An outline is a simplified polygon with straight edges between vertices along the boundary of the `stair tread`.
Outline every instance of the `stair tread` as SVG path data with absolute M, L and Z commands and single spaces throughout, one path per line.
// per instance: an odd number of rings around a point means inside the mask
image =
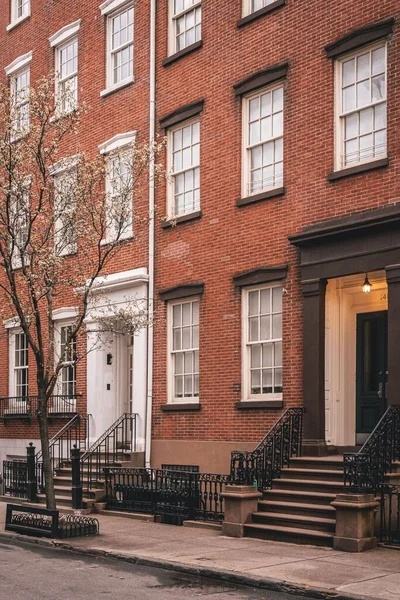
M 342 482 L 332 481 L 320 480 L 306 479 L 284 478 L 280 478 L 275 480 L 276 484 L 277 483 L 281 482 L 294 484 L 296 485 L 300 484 L 321 485 L 325 485 L 337 487 L 342 488 L 345 484 Z
M 288 508 L 292 509 L 295 508 L 309 510 L 323 511 L 327 511 L 335 513 L 335 508 L 328 505 L 323 505 L 304 503 L 289 502 L 279 501 L 275 501 L 262 500 L 258 503 L 267 506 L 278 506 L 284 508 Z
M 263 494 L 285 495 L 289 495 L 291 496 L 296 495 L 301 496 L 305 496 L 309 497 L 310 496 L 320 498 L 336 498 L 336 493 L 329 493 L 309 491 L 286 490 L 274 489 L 271 490 L 265 490 Z
M 258 530 L 271 531 L 294 534 L 300 536 L 305 536 L 317 538 L 329 539 L 333 539 L 333 534 L 317 530 L 306 529 L 300 528 L 294 528 L 282 526 L 274 525 L 256 524 L 250 523 L 252 524 L 245 524 L 244 527 L 245 529 L 249 528 Z
M 293 472 L 301 474 L 314 474 L 329 475 L 333 475 L 337 476 L 342 474 L 342 470 L 325 469 L 299 468 L 288 467 L 288 468 L 283 468 L 282 473 Z
M 286 513 L 279 513 L 258 511 L 251 514 L 256 515 L 265 518 L 271 518 L 280 520 L 285 519 L 289 521 L 293 521 L 319 523 L 329 525 L 334 525 L 337 521 L 334 519 L 325 518 L 309 516 L 297 515 Z

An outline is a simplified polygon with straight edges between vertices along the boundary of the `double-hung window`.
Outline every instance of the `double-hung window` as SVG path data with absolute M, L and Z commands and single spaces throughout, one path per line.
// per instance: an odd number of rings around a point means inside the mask
M 56 93 L 59 113 L 68 113 L 75 109 L 77 105 L 78 85 L 78 38 L 73 38 L 64 44 L 56 48 L 56 66 L 57 88 Z
M 282 287 L 278 285 L 268 285 L 257 288 L 243 289 L 243 334 L 244 400 L 267 399 L 281 399 L 282 395 Z
M 168 319 L 169 329 L 169 371 L 170 375 L 169 396 L 171 402 L 197 402 L 199 395 L 199 299 L 188 299 L 170 303 Z
M 387 106 L 386 95 L 386 43 L 381 43 L 368 48 L 364 48 L 336 61 L 337 85 L 337 147 L 336 166 L 337 170 L 354 166 L 360 163 L 367 162 L 386 157 L 387 153 L 387 144 L 386 140 L 387 126 L 386 110 Z
M 28 66 L 15 74 L 11 80 L 11 99 L 12 135 L 16 138 L 26 134 L 29 129 L 30 114 L 29 116 L 30 108 L 29 98 L 30 92 L 30 68 Z
M 172 4 L 172 29 L 170 39 L 170 55 L 183 50 L 201 39 L 201 0 L 170 0 Z
M 71 333 L 73 329 L 73 325 L 62 325 L 60 328 L 60 354 L 62 365 L 59 381 L 59 389 L 60 395 L 70 397 L 68 398 L 75 397 L 76 393 L 76 338 L 71 338 Z
M 169 158 L 171 176 L 168 213 L 171 218 L 185 215 L 200 210 L 200 124 L 198 120 L 182 124 L 168 132 Z
M 13 371 L 13 395 L 18 398 L 26 398 L 28 395 L 28 347 L 26 335 L 21 331 L 14 334 L 13 339 L 14 344 Z
M 243 186 L 242 195 L 245 197 L 272 189 L 282 187 L 283 183 L 283 86 L 279 85 L 272 88 L 259 91 L 244 98 L 243 115 Z
M 9 30 L 11 29 L 29 17 L 31 13 L 30 0 L 11 0 L 11 22 L 7 29 Z
M 54 175 L 54 245 L 55 253 L 60 256 L 70 255 L 76 252 L 77 248 L 76 214 L 77 208 L 77 173 L 76 168 L 71 168 Z
M 21 186 L 18 191 L 11 195 L 10 202 L 9 221 L 10 248 L 12 256 L 12 265 L 14 269 L 20 268 L 29 261 L 29 254 L 28 250 L 29 240 L 30 214 L 30 190 L 28 182 L 26 185 Z
M 107 39 L 106 89 L 100 95 L 104 95 L 133 81 L 134 79 L 133 71 L 134 67 L 134 12 L 133 3 L 122 0 L 106 0 L 100 7 L 102 15 L 106 15 Z

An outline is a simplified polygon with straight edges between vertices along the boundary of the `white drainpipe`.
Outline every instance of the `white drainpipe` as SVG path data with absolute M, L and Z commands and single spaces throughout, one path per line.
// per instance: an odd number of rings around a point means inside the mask
M 148 329 L 147 360 L 147 395 L 146 418 L 145 461 L 146 467 L 151 467 L 151 445 L 152 423 L 153 383 L 153 338 L 154 294 L 154 265 L 155 243 L 155 182 L 154 178 L 155 170 L 155 158 L 153 152 L 150 156 L 149 173 L 149 267 L 148 302 L 148 314 L 150 325 Z M 156 116 L 156 65 L 155 61 L 156 51 L 156 0 L 151 0 L 150 7 L 150 115 L 149 142 L 152 146 L 155 142 Z

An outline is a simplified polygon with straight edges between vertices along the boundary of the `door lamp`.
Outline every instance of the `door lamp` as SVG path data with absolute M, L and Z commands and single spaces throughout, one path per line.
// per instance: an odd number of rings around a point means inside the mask
M 366 273 L 364 282 L 362 288 L 363 293 L 370 293 L 372 286 L 368 279 L 368 275 Z

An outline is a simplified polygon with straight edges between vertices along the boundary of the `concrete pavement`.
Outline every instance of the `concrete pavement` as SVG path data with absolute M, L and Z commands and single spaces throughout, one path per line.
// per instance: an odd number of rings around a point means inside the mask
M 400 550 L 381 548 L 359 554 L 350 554 L 319 547 L 294 545 L 246 538 L 238 539 L 223 537 L 218 530 L 171 526 L 146 521 L 117 517 L 102 514 L 97 516 L 100 523 L 100 536 L 61 541 L 41 541 L 47 544 L 54 545 L 97 556 L 107 556 L 123 559 L 138 564 L 159 566 L 184 572 L 214 577 L 227 581 L 247 584 L 268 589 L 294 592 L 315 597 L 325 597 L 346 598 L 351 597 L 400 599 Z M 6 504 L 0 502 L 0 526 L 2 531 L 4 525 Z M 1 531 L 2 536 L 14 535 Z

